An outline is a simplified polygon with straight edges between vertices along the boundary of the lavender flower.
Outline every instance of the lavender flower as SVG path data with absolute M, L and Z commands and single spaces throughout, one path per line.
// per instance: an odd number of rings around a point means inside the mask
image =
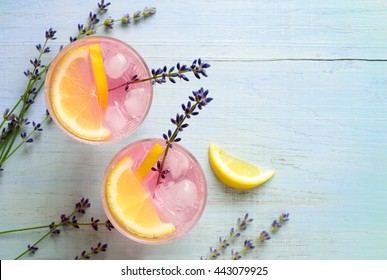
M 274 220 L 271 225 L 271 227 L 272 231 L 276 231 L 283 226 L 276 220 Z
M 227 239 L 225 239 L 221 237 L 219 239 L 219 247 L 222 249 L 226 249 L 230 244 Z
M 60 229 L 57 229 L 57 224 L 56 226 L 55 222 L 52 222 L 49 226 L 51 233 L 51 234 L 55 235 L 59 235 L 60 233 Z
M 42 131 L 43 129 L 42 127 L 41 129 L 41 124 L 39 123 L 35 123 L 33 120 L 33 124 L 32 122 L 35 131 Z
M 111 220 L 107 220 L 105 223 L 106 228 L 110 231 L 113 229 L 114 229 L 114 228 L 113 224 L 109 221 Z
M 28 245 L 27 248 L 28 248 L 27 251 L 33 254 L 35 254 L 35 253 L 38 249 L 38 247 Z
M 262 242 L 266 240 L 270 240 L 271 238 L 267 231 L 263 230 L 259 236 L 258 239 L 261 243 Z
M 255 247 L 252 241 L 250 240 L 245 240 L 244 243 L 244 250 L 250 250 L 255 248 Z
M 27 143 L 32 143 L 33 141 L 33 139 L 32 138 L 28 138 L 27 135 L 27 133 L 26 132 L 22 132 L 20 135 L 23 141 Z
M 236 250 L 232 249 L 231 254 L 232 259 L 235 260 L 239 260 L 242 256 L 237 252 L 239 251 L 234 251 Z
M 43 47 L 41 46 L 43 45 L 39 44 L 35 46 L 37 47 L 36 48 L 40 54 L 42 54 L 49 53 L 50 51 L 50 47 Z
M 110 17 L 108 17 L 104 22 L 105 27 L 110 28 L 108 29 L 113 29 L 114 24 L 114 20 Z
M 254 219 L 249 219 L 248 217 L 248 213 L 246 213 L 243 219 L 243 221 L 240 217 L 238 220 L 238 225 L 240 229 L 245 229 L 249 223 L 250 224 L 253 220 Z
M 132 23 L 131 22 L 131 16 L 128 14 L 126 14 L 122 16 L 121 19 L 121 23 L 126 24 Z
M 71 225 L 76 228 L 78 229 L 79 227 L 77 219 L 75 215 L 73 216 L 72 216 L 70 224 Z
M 54 37 L 56 32 L 56 31 L 51 28 L 47 31 L 46 30 L 45 36 L 47 40 L 55 40 L 58 38 Z
M 83 260 L 90 259 L 90 256 L 93 255 L 97 254 L 100 252 L 104 252 L 107 250 L 108 244 L 102 244 L 100 241 L 95 248 L 93 247 L 92 246 L 89 253 L 86 252 L 86 250 L 82 251 L 81 255 L 75 257 L 75 260 Z
M 86 250 L 82 251 L 82 252 L 80 256 L 76 256 L 75 259 L 76 260 L 83 260 L 90 259 L 90 257 L 86 252 Z
M 213 260 L 214 259 L 220 255 L 220 254 L 217 249 L 215 249 L 211 247 L 210 248 L 210 256 Z
M 88 209 L 91 205 L 88 199 L 83 198 L 79 201 L 81 202 L 76 203 L 75 207 L 78 213 L 85 214 L 87 207 Z
M 98 224 L 100 220 L 99 219 L 95 219 L 95 221 L 93 217 L 91 219 L 91 224 L 92 228 L 96 231 L 98 231 Z
M 112 3 L 109 2 L 105 4 L 104 1 L 105 0 L 101 0 L 101 3 L 97 3 L 98 7 L 98 10 L 100 14 L 107 12 L 108 11 L 107 7 Z
M 233 228 L 231 228 L 229 235 L 229 239 L 238 238 L 240 236 L 240 232 L 239 232 Z M 239 223 L 238 225 L 238 230 L 242 229 L 246 229 L 244 228 L 239 227 Z M 239 222 L 239 219 L 238 220 Z
M 283 222 L 289 221 L 289 213 L 282 213 L 280 217 L 279 218 L 279 222 L 281 223 L 285 223 Z

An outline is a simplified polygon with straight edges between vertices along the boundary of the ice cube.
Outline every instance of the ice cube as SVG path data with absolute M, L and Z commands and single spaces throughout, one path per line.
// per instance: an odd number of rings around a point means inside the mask
M 130 90 L 126 95 L 126 97 L 124 103 L 125 109 L 127 110 L 128 114 L 134 118 L 138 118 L 142 116 L 144 113 L 146 109 L 147 97 L 145 93 L 145 89 L 143 88 L 137 88 Z
M 105 61 L 105 71 L 108 76 L 114 79 L 117 79 L 121 77 L 128 69 L 130 65 L 130 64 L 127 59 L 123 54 L 119 53 L 117 53 L 111 57 L 107 57 Z
M 185 179 L 177 183 L 169 185 L 167 188 L 160 190 L 164 192 L 164 197 L 173 205 L 177 208 L 183 210 L 189 208 L 197 202 L 198 196 L 196 185 L 190 180 Z
M 107 107 L 106 111 L 105 112 L 105 118 L 108 126 L 114 130 L 119 131 L 123 130 L 127 125 L 128 121 L 124 114 L 121 110 L 118 103 L 113 101 L 113 105 Z
M 166 218 L 170 221 L 175 224 L 179 224 L 187 222 L 192 219 L 196 212 L 199 195 L 197 187 L 192 181 L 185 179 L 181 181 L 176 183 L 172 182 L 162 183 L 156 191 L 155 196 L 158 201 L 159 209 Z
M 176 181 L 182 176 L 184 176 L 187 171 L 189 167 L 189 160 L 187 156 L 178 150 L 174 149 L 170 149 L 169 152 L 167 159 L 165 163 L 165 169 L 169 171 L 168 177 L 169 176 L 170 176 Z

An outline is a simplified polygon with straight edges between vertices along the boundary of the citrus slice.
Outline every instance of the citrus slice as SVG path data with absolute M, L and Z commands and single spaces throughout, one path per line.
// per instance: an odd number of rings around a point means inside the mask
M 133 163 L 131 158 L 127 156 L 122 158 L 113 169 L 107 179 L 106 194 L 108 204 L 113 214 L 118 220 L 122 226 L 126 227 L 130 231 L 140 236 L 151 238 L 160 237 L 168 234 L 176 230 L 173 224 L 161 221 L 160 217 L 147 192 L 142 185 L 139 179 L 131 170 Z
M 105 73 L 103 60 L 101 47 L 100 44 L 91 44 L 90 47 L 90 57 L 93 71 L 95 80 L 98 99 L 100 106 L 104 112 L 108 105 L 108 87 L 107 78 Z
M 94 77 L 90 51 L 90 45 L 86 45 L 77 48 L 63 55 L 55 72 L 52 77 L 52 82 L 50 92 L 50 96 L 52 107 L 59 122 L 69 131 L 77 137 L 88 140 L 103 140 L 111 137 L 110 130 L 103 126 L 103 113 L 97 92 L 97 85 L 95 81 L 98 77 Z M 96 70 L 98 76 L 100 75 L 98 70 Z
M 141 181 L 144 180 L 144 179 L 151 169 L 155 164 L 161 155 L 163 153 L 164 149 L 160 144 L 156 143 L 148 153 L 136 171 L 136 174 Z
M 209 144 L 209 162 L 212 169 L 217 178 L 224 183 L 224 184 L 237 189 L 250 189 L 258 186 L 264 183 L 274 176 L 275 172 L 274 170 L 263 168 L 256 165 L 235 157 L 214 144 Z

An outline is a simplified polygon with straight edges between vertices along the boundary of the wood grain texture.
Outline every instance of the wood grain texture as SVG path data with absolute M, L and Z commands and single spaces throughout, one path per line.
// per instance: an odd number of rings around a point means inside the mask
M 117 151 L 127 144 L 142 138 L 158 137 L 169 128 L 168 120 L 179 110 L 179 106 L 192 91 L 202 86 L 209 89 L 214 99 L 209 108 L 196 118 L 185 132 L 182 144 L 194 154 L 202 165 L 208 179 L 208 203 L 202 219 L 190 233 L 173 243 L 161 246 L 144 246 L 128 240 L 116 232 L 94 231 L 90 229 L 66 230 L 61 236 L 44 241 L 37 254 L 25 259 L 70 259 L 100 241 L 109 243 L 109 251 L 96 257 L 100 259 L 198 259 L 235 225 L 236 219 L 248 212 L 254 219 L 253 224 L 232 247 L 240 249 L 244 238 L 253 238 L 283 211 L 290 212 L 291 221 L 264 246 L 246 254 L 248 259 L 387 259 L 386 189 L 387 177 L 387 92 L 387 2 L 382 0 L 329 0 L 187 1 L 111 1 L 110 14 L 114 17 L 149 6 L 157 6 L 157 15 L 137 25 L 101 32 L 130 43 L 141 53 L 151 68 L 178 62 L 189 63 L 198 56 L 210 62 L 209 78 L 189 82 L 156 86 L 153 106 L 143 125 L 130 137 L 114 144 L 92 146 L 75 142 L 60 131 L 52 122 L 35 142 L 13 156 L 0 176 L 0 230 L 51 223 L 63 213 L 68 213 L 81 197 L 89 197 L 93 204 L 84 218 L 105 217 L 100 200 L 100 185 L 107 164 Z M 57 49 L 75 34 L 77 24 L 86 20 L 89 11 L 95 7 L 95 0 L 75 1 L 21 1 L 1 0 L 0 5 L 0 62 L 2 69 L 0 76 L 0 110 L 15 104 L 26 83 L 23 72 L 36 54 L 35 45 L 43 40 L 44 31 L 51 27 L 59 31 L 52 49 Z M 236 191 L 221 184 L 214 176 L 207 161 L 207 146 L 212 142 L 245 159 L 277 170 L 276 176 L 262 187 L 246 192 Z M 0 259 L 11 259 L 40 237 L 42 232 L 0 235 Z M 42 93 L 30 113 L 30 119 L 40 120 L 46 110 Z

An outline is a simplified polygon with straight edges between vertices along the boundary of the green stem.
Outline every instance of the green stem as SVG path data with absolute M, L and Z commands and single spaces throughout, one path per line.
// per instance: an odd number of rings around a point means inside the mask
M 36 230 L 50 227 L 50 225 L 42 225 L 44 226 L 40 226 L 24 228 L 9 230 L 0 232 L 0 235 L 3 234 L 13 233 L 27 231 Z M 82 226 L 90 226 L 93 224 L 91 223 L 77 223 L 77 225 Z M 59 224 L 55 224 L 52 226 L 56 228 L 66 226 L 68 226 L 61 223 Z M 97 226 L 105 226 L 108 224 L 106 223 L 96 223 Z
M 0 232 L 0 235 L 3 234 L 19 232 L 26 231 L 35 230 L 49 227 L 51 225 L 46 225 L 42 226 L 38 226 L 34 227 L 24 228 L 17 229 L 4 231 Z

